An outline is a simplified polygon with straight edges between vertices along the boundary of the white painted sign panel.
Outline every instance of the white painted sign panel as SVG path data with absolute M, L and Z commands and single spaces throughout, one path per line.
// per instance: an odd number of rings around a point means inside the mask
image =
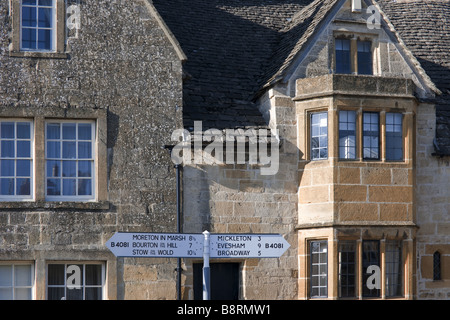
M 135 233 L 117 232 L 106 243 L 106 245 L 116 257 L 136 257 L 199 258 L 203 257 L 203 252 L 204 238 L 203 234 L 150 233 Z M 278 258 L 290 247 L 289 243 L 279 234 L 210 234 L 209 254 L 211 258 Z
M 106 245 L 116 257 L 136 257 L 187 258 L 199 258 L 203 256 L 203 234 L 187 234 L 165 233 L 135 233 L 117 232 L 106 243 Z
M 210 234 L 210 258 L 278 258 L 290 247 L 289 243 L 279 234 Z

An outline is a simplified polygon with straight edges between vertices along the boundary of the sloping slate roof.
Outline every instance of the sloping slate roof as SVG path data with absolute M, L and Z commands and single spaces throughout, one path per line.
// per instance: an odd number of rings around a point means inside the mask
M 185 68 L 187 78 L 184 84 L 184 117 L 185 127 L 190 128 L 195 120 L 202 120 L 203 129 L 209 128 L 265 127 L 265 122 L 253 101 L 253 97 L 267 77 L 267 67 L 274 51 L 281 39 L 282 31 L 296 14 L 314 0 L 153 0 L 154 5 L 178 41 L 188 58 Z
M 437 107 L 436 110 L 437 121 L 436 140 L 438 152 L 445 154 L 450 154 L 450 1 L 446 0 L 419 0 L 411 1 L 399 0 L 395 1 L 391 0 L 379 0 L 377 1 L 381 8 L 387 15 L 402 39 L 418 60 L 423 68 L 437 87 L 443 93 L 436 98 Z
M 186 78 L 184 85 L 184 123 L 186 128 L 192 128 L 194 120 L 202 120 L 203 129 L 212 128 L 224 129 L 228 128 L 265 127 L 265 122 L 253 101 L 255 95 L 265 85 L 269 85 L 281 78 L 294 60 L 338 0 L 153 0 L 154 5 L 179 42 L 188 59 L 185 65 Z M 450 4 L 448 0 L 376 0 L 386 14 L 402 39 L 443 94 L 437 97 L 437 120 L 436 145 L 440 152 L 450 154 Z
M 294 15 L 293 19 L 287 25 L 281 32 L 279 45 L 278 44 L 267 68 L 265 76 L 263 80 L 264 87 L 269 86 L 281 78 L 298 54 L 318 28 L 325 17 L 339 0 L 316 0 Z

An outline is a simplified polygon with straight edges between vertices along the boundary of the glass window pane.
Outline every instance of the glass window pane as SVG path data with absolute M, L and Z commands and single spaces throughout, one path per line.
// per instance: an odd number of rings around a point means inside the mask
M 81 140 L 91 140 L 92 138 L 92 124 L 84 123 L 80 123 L 78 126 L 78 139 Z
M 0 195 L 14 195 L 14 178 L 3 178 L 1 179 L 0 180 Z
M 61 165 L 60 161 L 47 160 L 47 177 L 60 177 L 61 175 Z
M 79 142 L 78 145 L 78 158 L 81 159 L 91 159 L 92 157 L 92 147 L 91 142 Z
M 66 300 L 83 300 L 83 292 L 82 288 L 79 289 L 75 288 L 70 289 L 68 287 L 66 291 L 67 295 Z
M 78 180 L 78 195 L 92 195 L 92 180 L 90 179 L 82 179 Z
M 1 138 L 4 139 L 13 139 L 15 138 L 14 123 L 12 122 L 2 122 L 1 125 Z
M 63 195 L 70 196 L 75 196 L 76 194 L 76 179 L 63 179 Z
M 29 160 L 17 160 L 17 163 L 16 176 L 21 177 L 30 177 L 31 175 L 31 161 Z
M 78 164 L 78 177 L 91 177 L 92 175 L 92 162 L 90 161 L 79 161 Z
M 39 5 L 42 6 L 51 6 L 53 5 L 53 1 L 55 0 L 39 0 Z
M 355 159 L 356 155 L 356 111 L 340 111 L 339 114 L 339 157 L 342 159 Z
M 61 184 L 60 179 L 47 179 L 47 195 L 61 195 Z
M 50 123 L 52 124 L 47 124 L 47 139 L 60 139 L 60 124 L 54 123 Z
M 14 141 L 8 140 L 4 140 L 2 141 L 1 142 L 1 157 L 5 157 L 14 158 L 15 156 L 15 145 Z
M 48 297 L 46 298 L 49 300 L 61 300 L 65 299 L 65 294 L 64 296 L 65 288 L 63 287 L 48 287 L 47 290 Z
M 30 179 L 28 178 L 24 179 L 22 178 L 18 178 L 16 181 L 16 185 L 17 189 L 16 191 L 16 195 L 31 195 L 31 190 Z
M 102 277 L 101 279 L 102 271 L 102 266 L 100 265 L 87 265 L 85 266 L 86 274 L 86 285 L 102 285 Z
M 326 159 L 328 155 L 327 148 L 328 137 L 327 132 L 328 128 L 327 127 L 327 112 L 322 112 L 320 113 L 315 113 L 311 114 L 311 159 L 313 160 Z
M 372 276 L 372 273 L 367 273 L 367 269 L 371 266 L 375 266 L 380 267 L 380 258 L 379 245 L 379 241 L 363 241 L 363 250 L 362 254 L 363 254 L 362 260 L 363 286 L 363 297 L 379 297 L 381 290 L 376 288 L 369 288 L 367 284 L 368 279 Z
M 63 161 L 63 177 L 76 177 L 76 168 L 77 162 L 75 161 Z
M 47 141 L 47 158 L 61 158 L 61 149 L 60 142 L 58 141 Z
M 386 113 L 386 159 L 393 161 L 399 161 L 403 160 L 403 146 L 402 123 L 402 113 Z
M 66 159 L 76 159 L 76 142 L 74 141 L 63 141 L 63 158 Z
M 85 300 L 102 300 L 102 288 L 99 288 L 95 287 L 93 288 L 86 288 L 85 291 Z
M 65 283 L 65 265 L 63 264 L 49 264 L 48 267 L 48 285 L 64 285 Z
M 38 11 L 38 27 L 41 28 L 51 28 L 53 24 L 53 21 L 52 8 L 39 8 Z
M 0 286 L 12 286 L 12 265 L 0 265 Z
M 358 65 L 358 74 L 361 74 L 370 75 L 373 73 L 372 68 L 372 63 L 371 42 L 369 41 L 358 41 L 357 43 L 358 55 L 357 53 Z
M 39 29 L 38 32 L 38 49 L 47 50 L 51 50 L 52 48 L 52 30 L 43 29 Z
M 31 127 L 30 123 L 22 122 L 18 122 L 17 125 L 17 138 L 20 139 L 30 139 L 31 137 Z
M 12 300 L 13 298 L 13 289 L 11 288 L 0 288 L 0 300 Z
M 327 272 L 327 241 L 310 241 L 310 258 L 311 264 L 310 269 L 311 289 L 311 297 L 327 297 L 327 285 L 328 281 Z
M 36 27 L 37 25 L 36 7 L 31 7 L 23 6 L 22 9 L 22 26 L 27 27 Z
M 386 296 L 403 296 L 402 273 L 401 244 L 401 241 L 387 241 L 385 249 L 386 254 L 386 259 L 385 263 L 386 269 Z
M 31 157 L 31 142 L 29 141 L 17 141 L 17 157 L 27 158 Z
M 22 3 L 25 5 L 36 5 L 36 0 L 22 0 Z
M 31 288 L 16 288 L 15 291 L 15 295 L 14 299 L 17 300 L 30 300 L 32 299 L 32 295 Z
M 336 39 L 335 42 L 336 48 L 335 52 L 336 68 L 336 73 L 349 74 L 351 73 L 351 69 L 350 48 L 350 40 L 344 39 Z
M 15 167 L 15 161 L 13 160 L 1 160 L 0 173 L 2 177 L 14 177 Z
M 76 138 L 76 124 L 74 123 L 64 123 L 63 126 L 63 139 L 71 140 L 75 140 Z
M 31 286 L 32 284 L 32 277 L 31 272 L 32 268 L 31 265 L 15 265 L 14 269 L 15 273 L 15 286 Z
M 37 48 L 36 39 L 36 29 L 32 29 L 24 28 L 22 30 L 22 48 L 24 49 L 28 49 L 32 50 Z

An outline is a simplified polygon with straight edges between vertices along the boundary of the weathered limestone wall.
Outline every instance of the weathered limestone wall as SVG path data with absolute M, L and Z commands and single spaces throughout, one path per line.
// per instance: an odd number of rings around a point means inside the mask
M 281 141 L 279 148 L 279 166 L 275 174 L 262 175 L 260 165 L 254 165 L 247 162 L 243 164 L 203 165 L 198 164 L 185 166 L 183 170 L 184 196 L 184 220 L 183 231 L 187 233 L 199 233 L 207 230 L 213 233 L 280 233 L 291 246 L 279 259 L 225 259 L 210 260 L 212 262 L 240 262 L 240 299 L 297 299 L 297 239 L 295 228 L 297 223 L 298 157 L 295 109 L 292 99 L 280 96 L 270 95 L 268 103 L 276 106 L 274 116 L 278 119 L 275 128 Z M 192 272 L 189 259 L 186 264 L 185 298 L 192 297 Z
M 418 280 L 418 299 L 450 299 L 450 294 L 450 245 L 450 190 L 449 186 L 450 176 L 450 160 L 447 156 L 442 158 L 431 156 L 434 151 L 433 144 L 436 127 L 436 115 L 434 105 L 422 104 L 418 107 L 417 122 L 417 160 L 416 175 L 417 185 L 416 189 L 417 209 L 417 221 L 419 228 L 417 234 Z M 441 255 L 441 280 L 433 281 L 433 255 L 437 250 Z
M 36 261 L 36 299 L 45 299 L 45 265 L 49 260 L 68 261 L 81 260 L 102 261 L 106 263 L 108 291 L 105 296 L 110 299 L 140 299 L 175 298 L 175 262 L 161 259 L 150 262 L 143 259 L 116 259 L 103 244 L 117 231 L 156 232 L 175 230 L 176 195 L 174 168 L 167 151 L 160 147 L 169 142 L 172 131 L 182 125 L 181 107 L 182 103 L 181 62 L 171 43 L 145 1 L 117 1 L 90 0 L 78 2 L 80 7 L 81 26 L 76 35 L 70 32 L 66 46 L 67 58 L 9 57 L 9 46 L 12 40 L 12 15 L 8 1 L 0 2 L 0 69 L 0 104 L 3 117 L 27 118 L 42 121 L 48 118 L 70 119 L 74 118 L 97 119 L 97 125 L 104 130 L 99 137 L 98 167 L 105 172 L 97 187 L 106 199 L 90 203 L 51 203 L 43 200 L 26 203 L 0 203 L 0 261 Z M 42 196 L 44 192 L 44 181 L 36 179 L 36 190 Z M 45 143 L 37 141 L 37 154 L 43 155 Z

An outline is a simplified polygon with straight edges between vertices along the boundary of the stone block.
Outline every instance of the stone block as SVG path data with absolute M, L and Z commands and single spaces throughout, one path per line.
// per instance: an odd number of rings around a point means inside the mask
M 363 185 L 336 185 L 334 189 L 334 200 L 339 202 L 340 201 L 350 201 L 363 202 L 367 200 L 367 186 Z
M 399 204 L 381 203 L 380 206 L 380 220 L 383 221 L 406 221 L 411 219 L 410 215 L 408 213 L 408 205 L 406 204 Z
M 339 221 L 378 221 L 378 205 L 371 203 L 339 203 Z
M 369 167 L 367 168 L 362 168 L 361 171 L 361 179 L 363 184 L 374 185 L 387 185 L 391 184 L 391 169 L 389 168 L 385 168 Z
M 369 186 L 369 202 L 396 202 L 411 203 L 413 199 L 413 187 L 395 186 Z
M 315 203 L 326 202 L 330 201 L 329 192 L 329 188 L 328 184 L 323 186 L 319 186 L 303 187 L 299 189 L 299 203 Z
M 340 167 L 338 171 L 338 183 L 343 184 L 359 184 L 361 181 L 360 173 L 361 169 L 357 167 L 358 168 L 348 167 Z

